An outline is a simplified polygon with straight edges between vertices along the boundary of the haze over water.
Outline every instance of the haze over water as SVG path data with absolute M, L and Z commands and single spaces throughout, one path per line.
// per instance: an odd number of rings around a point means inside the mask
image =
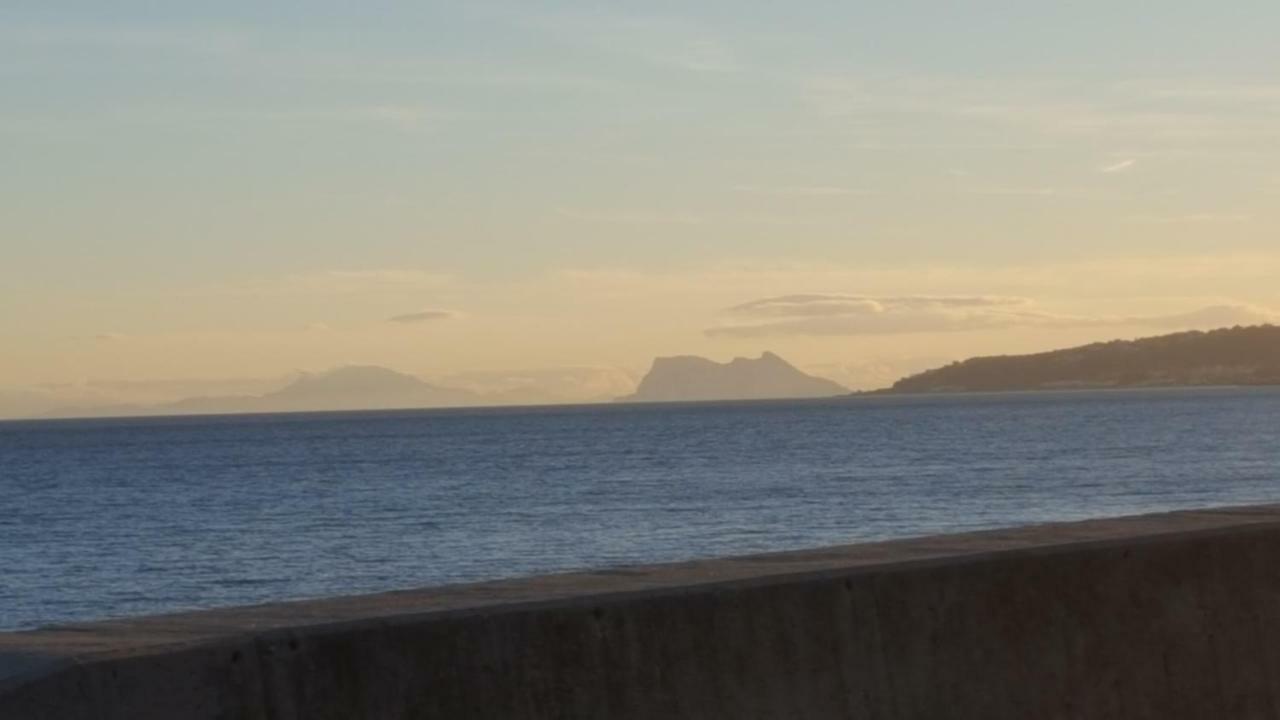
M 875 397 L 822 401 L 0 423 L 0 629 L 194 608 L 373 591 L 546 572 L 776 550 L 1060 519 L 1272 501 L 1280 494 L 1280 391 L 1217 389 L 933 397 Z

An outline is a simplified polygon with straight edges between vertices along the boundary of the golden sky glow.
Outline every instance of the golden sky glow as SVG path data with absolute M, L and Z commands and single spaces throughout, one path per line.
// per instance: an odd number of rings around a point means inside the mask
M 1275 4 L 1166 3 L 1157 14 L 1096 2 L 1035 9 L 1024 3 L 976 3 L 963 10 L 909 2 L 874 8 L 729 4 L 622 6 L 376 3 L 365 9 L 330 1 L 298 6 L 119 3 L 108 16 L 90 5 L 53 2 L 0 12 L 0 367 L 0 416 L 55 403 L 131 402 L 264 388 L 297 370 L 370 363 L 479 388 L 514 376 L 578 378 L 581 399 L 620 394 L 655 355 L 699 354 L 718 359 L 772 350 L 805 368 L 855 387 L 875 387 L 911 370 L 973 354 L 1020 352 L 1197 327 L 1268 322 L 1280 316 L 1280 52 L 1268 31 L 1280 22 Z

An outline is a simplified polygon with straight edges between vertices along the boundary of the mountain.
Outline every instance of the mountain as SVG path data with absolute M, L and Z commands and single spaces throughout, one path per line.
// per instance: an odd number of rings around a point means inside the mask
M 805 374 L 773 353 L 765 352 L 759 359 L 737 358 L 727 363 L 717 363 L 697 356 L 685 356 L 657 358 L 648 374 L 642 380 L 634 394 L 617 399 L 622 402 L 655 402 L 828 397 L 846 394 L 849 390 L 834 382 Z
M 891 393 L 1016 391 L 1051 389 L 1280 384 L 1280 327 L 1265 325 L 1216 330 L 1208 332 L 1193 331 L 1130 341 L 1115 341 L 1031 355 L 974 358 L 905 378 L 892 385 Z
M 260 397 L 258 401 L 272 411 L 289 411 L 355 409 L 387 409 L 432 407 L 475 404 L 479 397 L 468 391 L 434 386 L 410 375 L 375 366 L 347 366 L 319 374 L 305 374 L 280 390 Z
M 261 395 L 194 397 L 157 405 L 114 405 L 98 407 L 67 408 L 45 414 L 46 417 L 92 417 L 154 415 L 216 414 L 419 408 L 481 405 L 481 397 L 471 391 L 435 386 L 410 375 L 375 366 L 346 366 L 320 373 L 305 373 L 280 389 Z

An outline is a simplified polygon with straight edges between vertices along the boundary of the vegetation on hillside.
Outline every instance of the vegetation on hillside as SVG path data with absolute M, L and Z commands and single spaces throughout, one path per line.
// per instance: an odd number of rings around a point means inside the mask
M 956 363 L 902 379 L 892 387 L 892 392 L 945 392 L 1035 390 L 1041 389 L 1280 384 L 1280 327 L 1265 325 L 1222 329 L 1208 332 L 1192 331 L 1144 339 L 1098 343 L 1075 348 L 1022 356 L 980 357 Z

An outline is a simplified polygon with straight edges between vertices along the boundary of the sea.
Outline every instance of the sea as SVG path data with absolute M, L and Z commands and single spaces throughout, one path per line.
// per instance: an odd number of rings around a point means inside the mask
M 387 590 L 544 573 L 764 552 L 983 528 L 1177 509 L 1280 501 L 1280 389 L 1199 389 L 928 396 L 861 396 L 828 400 L 0 422 L 0 631 L 152 613 Z

